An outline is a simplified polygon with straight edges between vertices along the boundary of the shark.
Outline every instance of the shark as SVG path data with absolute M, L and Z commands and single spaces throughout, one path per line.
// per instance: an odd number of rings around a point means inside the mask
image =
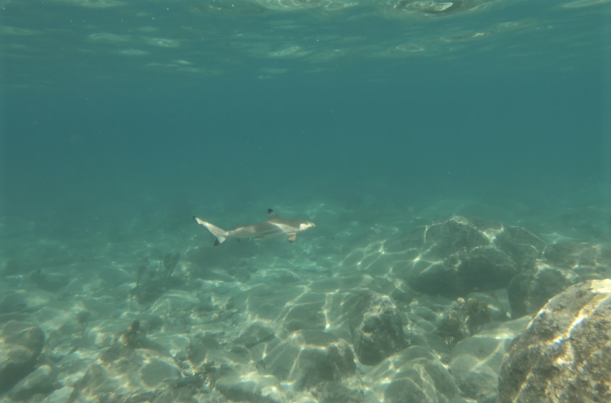
M 208 230 L 216 239 L 214 245 L 217 246 L 224 242 L 229 238 L 238 238 L 236 239 L 253 238 L 259 240 L 266 238 L 279 237 L 286 237 L 291 244 L 295 242 L 297 233 L 305 231 L 316 226 L 313 222 L 301 220 L 280 218 L 274 210 L 268 208 L 268 220 L 250 225 L 246 226 L 240 226 L 233 230 L 226 231 L 208 222 L 204 221 L 197 217 L 193 216 L 194 221 Z

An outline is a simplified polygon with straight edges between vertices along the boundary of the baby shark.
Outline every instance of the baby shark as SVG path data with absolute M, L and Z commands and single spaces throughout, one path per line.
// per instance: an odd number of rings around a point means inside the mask
M 247 226 L 241 226 L 233 230 L 226 231 L 194 216 L 195 222 L 207 229 L 210 233 L 216 237 L 215 246 L 222 244 L 226 239 L 231 238 L 243 239 L 244 238 L 253 238 L 260 240 L 264 238 L 281 237 L 286 237 L 291 243 L 295 242 L 297 233 L 305 231 L 316 226 L 314 223 L 308 221 L 280 218 L 272 209 L 268 209 L 268 220 Z

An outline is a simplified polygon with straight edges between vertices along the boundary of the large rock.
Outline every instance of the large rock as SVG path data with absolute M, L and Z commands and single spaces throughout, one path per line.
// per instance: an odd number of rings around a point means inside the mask
M 356 367 L 352 351 L 346 341 L 334 335 L 320 331 L 311 330 L 295 332 L 288 340 L 275 347 L 263 360 L 266 369 L 282 381 L 294 382 L 296 390 L 308 389 L 324 382 L 339 381 L 354 374 Z
M 434 223 L 426 227 L 423 231 L 423 237 L 424 241 L 423 248 L 426 252 L 425 255 L 428 260 L 443 259 L 460 252 L 469 251 L 481 246 L 485 246 L 490 244 L 490 240 L 482 230 L 481 226 L 476 225 L 464 217 L 454 216 L 447 220 Z
M 610 278 L 611 274 L 611 248 L 605 245 L 576 242 L 565 242 L 545 246 L 541 258 L 537 260 L 535 265 L 515 276 L 508 287 L 508 291 L 513 317 L 517 317 L 538 312 L 545 303 L 572 285 L 583 281 Z
M 89 400 L 112 401 L 151 401 L 171 390 L 173 385 L 180 385 L 181 375 L 180 361 L 161 348 L 148 348 L 161 345 L 149 340 L 150 346 L 129 346 L 125 344 L 125 333 L 116 343 L 98 354 L 95 358 L 85 354 L 81 355 L 87 358 L 86 372 L 78 382 L 73 384 L 79 388 L 79 395 L 85 401 Z M 75 370 L 79 372 L 83 371 L 82 362 L 75 361 L 63 363 L 63 359 L 58 365 L 65 373 L 70 371 L 70 367 L 75 366 Z M 72 380 L 76 380 L 76 376 L 71 376 L 62 380 L 68 383 Z M 176 338 L 177 345 L 182 341 Z M 134 331 L 134 323 L 130 328 Z
M 231 299 L 231 304 L 240 312 L 264 320 L 275 320 L 279 317 L 285 315 L 288 310 L 287 306 L 293 303 L 296 296 L 303 294 L 303 288 L 290 285 L 280 287 L 273 287 L 266 284 L 259 284 L 254 286 L 246 291 L 241 291 Z
M 0 315 L 11 314 L 31 314 L 49 305 L 50 301 L 54 299 L 54 295 L 45 291 L 37 291 L 31 290 L 27 291 L 21 290 L 15 291 L 3 289 L 0 298 Z
M 468 253 L 461 254 L 459 257 L 459 262 L 456 267 L 457 273 L 457 290 L 462 296 L 474 290 L 486 291 L 507 287 L 511 280 L 518 272 L 516 264 L 508 255 L 493 246 L 476 248 Z
M 517 320 L 501 323 L 491 323 L 485 326 L 477 335 L 466 338 L 458 343 L 453 350 L 450 365 L 450 369 L 460 388 L 467 397 L 480 401 L 492 398 L 497 394 L 498 379 L 504 355 L 509 349 L 513 340 L 525 329 L 529 318 L 525 317 Z
M 65 386 L 60 389 L 56 390 L 51 394 L 44 399 L 42 403 L 69 403 L 73 394 L 75 389 L 70 386 Z
M 372 293 L 365 297 L 368 302 L 367 308 L 362 314 L 360 323 L 353 331 L 353 335 L 354 349 L 359 361 L 365 365 L 376 365 L 388 357 L 408 347 L 409 343 L 403 330 L 403 322 L 393 301 L 388 296 Z
M 41 289 L 47 291 L 52 292 L 56 292 L 63 287 L 67 285 L 70 281 L 70 276 L 66 274 L 60 273 L 53 273 L 43 272 L 40 268 L 30 273 L 30 278 L 35 285 Z
M 513 317 L 516 318 L 529 314 L 536 313 L 548 300 L 557 295 L 570 286 L 576 280 L 570 271 L 544 265 L 531 270 L 525 270 L 514 277 L 510 283 L 507 289 Z
M 10 389 L 18 382 L 34 370 L 34 365 L 43 348 L 45 337 L 41 329 L 35 325 L 30 323 L 12 320 L 0 325 L 0 393 L 6 392 Z
M 525 333 L 515 341 L 504 362 L 500 373 L 498 402 L 503 403 L 518 402 L 522 403 L 581 402 L 611 402 L 611 321 L 611 280 L 592 280 L 574 285 L 549 301 L 539 312 L 529 325 Z
M 242 345 L 248 349 L 250 349 L 262 343 L 267 342 L 271 340 L 275 337 L 275 333 L 273 329 L 267 326 L 260 322 L 254 322 L 243 331 L 235 341 L 236 344 Z
M 427 349 L 420 346 L 413 346 L 396 355 L 388 358 L 375 367 L 364 377 L 364 382 L 371 386 L 374 393 L 379 396 L 384 396 L 384 403 L 436 403 L 445 402 L 457 396 L 458 388 L 452 376 L 441 362 Z
M 546 245 L 544 240 L 529 230 L 521 227 L 507 226 L 494 238 L 494 244 L 514 261 L 521 270 L 532 268 L 535 264 L 536 260 L 540 258 Z
M 29 399 L 36 394 L 41 394 L 45 395 L 54 391 L 54 381 L 52 368 L 48 365 L 42 365 L 19 382 L 10 390 L 9 395 L 13 401 L 24 401 Z
M 238 402 L 261 403 L 282 403 L 287 401 L 280 384 L 276 378 L 272 376 L 264 376 L 256 374 L 251 374 L 245 379 L 235 375 L 228 375 L 218 380 L 215 385 L 216 389 L 229 400 Z
M 488 291 L 507 287 L 512 278 L 522 269 L 533 267 L 537 259 L 541 257 L 545 244 L 543 240 L 528 230 L 520 227 L 505 227 L 495 222 L 479 219 L 468 219 L 457 215 L 447 220 L 433 223 L 419 230 L 419 234 L 410 233 L 406 247 L 421 250 L 416 258 L 402 269 L 393 269 L 406 277 L 414 289 L 431 294 L 454 298 L 476 291 Z
M 578 242 L 561 242 L 546 246 L 543 254 L 546 261 L 553 266 L 565 269 L 572 269 L 577 268 L 582 269 L 586 267 L 595 268 L 608 272 L 609 266 L 611 262 L 611 248 L 607 245 Z

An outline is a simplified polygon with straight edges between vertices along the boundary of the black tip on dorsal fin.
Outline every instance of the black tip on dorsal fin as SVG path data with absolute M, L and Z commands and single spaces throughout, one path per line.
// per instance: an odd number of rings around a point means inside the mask
M 268 209 L 268 219 L 271 219 L 278 218 L 278 215 L 276 213 L 273 209 Z
M 268 210 L 268 214 L 270 214 L 274 212 L 273 209 L 269 208 Z

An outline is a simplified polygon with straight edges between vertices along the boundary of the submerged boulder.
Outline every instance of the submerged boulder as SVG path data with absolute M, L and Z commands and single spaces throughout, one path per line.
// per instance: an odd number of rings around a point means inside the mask
M 502 323 L 488 323 L 481 332 L 458 342 L 452 352 L 449 368 L 458 385 L 465 396 L 478 401 L 492 401 L 498 391 L 498 375 L 500 371 L 504 354 L 510 349 L 512 342 L 525 328 L 529 320 L 528 316 L 520 319 Z
M 369 303 L 366 310 L 362 314 L 360 323 L 353 331 L 353 335 L 354 349 L 360 362 L 365 365 L 376 365 L 386 358 L 408 347 L 409 343 L 403 330 L 403 323 L 396 306 L 388 296 L 372 293 L 368 298 Z
M 267 369 L 280 380 L 294 382 L 296 390 L 302 390 L 318 386 L 320 383 L 339 381 L 354 374 L 356 369 L 353 353 L 346 341 L 332 334 L 314 330 L 309 331 L 299 331 L 292 334 L 287 341 L 280 343 L 264 358 L 263 363 Z
M 37 326 L 31 323 L 12 320 L 0 325 L 0 393 L 6 392 L 31 372 L 33 371 L 36 360 L 40 354 L 44 345 L 45 340 L 45 336 L 42 330 Z
M 514 261 L 520 269 L 528 269 L 533 267 L 537 259 L 541 257 L 546 244 L 543 239 L 526 228 L 513 226 L 506 226 L 501 233 L 495 236 L 494 240 L 494 244 Z
M 275 377 L 267 375 L 251 374 L 248 379 L 244 379 L 238 376 L 232 375 L 225 376 L 217 381 L 215 387 L 222 395 L 231 401 L 239 402 L 260 403 L 281 403 L 286 401 L 286 397 L 282 391 L 281 385 Z
M 517 317 L 538 312 L 551 298 L 557 295 L 572 285 L 586 280 L 598 280 L 611 277 L 611 246 L 578 242 L 563 242 L 546 246 L 541 257 L 534 266 L 521 272 L 513 278 L 508 288 L 509 300 L 511 305 L 513 317 Z
M 457 396 L 458 392 L 457 384 L 450 373 L 434 354 L 427 349 L 420 346 L 412 346 L 400 353 L 386 359 L 371 370 L 364 378 L 365 383 L 371 385 L 374 392 L 379 396 L 383 396 L 385 403 L 422 403 L 445 402 Z
M 531 322 L 524 334 L 516 340 L 505 358 L 500 374 L 498 403 L 519 402 L 523 403 L 570 402 L 611 402 L 611 319 L 611 279 L 604 280 L 591 280 L 574 285 L 552 299 L 542 308 Z
M 517 265 L 508 255 L 493 246 L 487 246 L 478 248 L 459 256 L 459 262 L 456 267 L 457 273 L 457 290 L 461 295 L 476 290 L 492 290 L 506 287 L 514 276 L 518 273 Z
M 52 368 L 48 365 L 42 365 L 28 375 L 19 382 L 10 390 L 9 395 L 13 401 L 25 401 L 31 398 L 36 394 L 46 395 L 54 391 L 54 380 Z
M 512 311 L 512 316 L 515 318 L 535 313 L 550 299 L 570 286 L 574 281 L 569 270 L 564 270 L 547 266 L 543 266 L 535 269 L 523 271 L 513 278 L 508 287 L 508 296 Z
M 533 267 L 536 260 L 541 257 L 545 244 L 541 238 L 524 228 L 507 226 L 491 221 L 455 216 L 443 221 L 435 222 L 420 229 L 420 236 L 411 235 L 411 239 L 421 239 L 420 245 L 414 240 L 409 246 L 420 251 L 417 258 L 401 269 L 399 274 L 405 276 L 413 288 L 426 293 L 453 298 L 466 295 L 475 291 L 488 291 L 507 287 L 513 277 L 525 268 Z

